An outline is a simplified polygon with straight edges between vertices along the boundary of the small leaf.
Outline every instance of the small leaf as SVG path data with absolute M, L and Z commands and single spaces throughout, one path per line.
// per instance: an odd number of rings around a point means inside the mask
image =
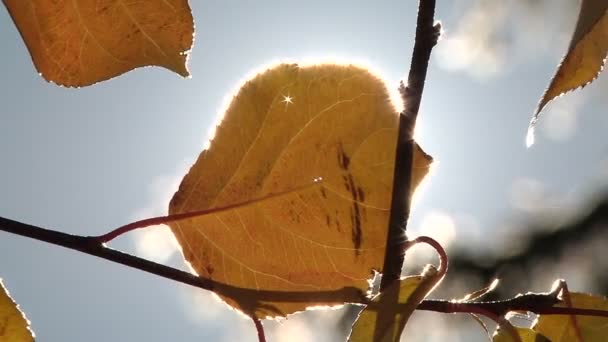
M 34 335 L 29 326 L 29 322 L 23 313 L 9 295 L 8 291 L 4 286 L 2 281 L 0 278 L 0 341 L 23 342 L 30 341 L 34 341 Z
M 192 44 L 194 27 L 192 15 L 187 0 L 153 0 L 129 2 L 120 0 L 97 1 L 91 0 L 3 0 L 27 47 L 38 72 L 47 80 L 63 86 L 75 87 L 89 85 L 117 76 L 135 68 L 152 65 L 161 66 L 187 77 L 186 61 Z
M 519 335 L 521 342 L 552 342 L 541 334 L 531 329 L 525 328 L 515 327 L 515 329 Z M 512 342 L 515 340 L 510 332 L 504 329 L 497 329 L 493 337 L 492 342 Z
M 441 276 L 433 266 L 429 265 L 422 275 L 406 277 L 394 282 L 384 291 L 373 299 L 359 315 L 352 328 L 348 341 L 351 342 L 366 342 L 370 341 L 379 342 L 398 342 L 409 318 L 419 304 L 430 292 L 437 284 Z M 384 297 L 391 298 L 398 298 L 398 301 L 390 300 L 383 300 Z
M 574 34 L 571 41 L 568 51 L 540 102 L 531 124 L 532 125 L 537 121 L 539 113 L 548 102 L 564 93 L 586 85 L 596 79 L 603 66 L 608 50 L 608 17 L 607 13 L 608 1 L 604 0 L 583 0 Z
M 579 341 L 578 337 L 569 315 L 540 315 L 532 329 L 541 333 L 547 337 L 553 342 Z M 606 341 L 606 336 L 608 336 L 608 318 L 582 315 L 576 315 L 576 321 L 584 342 L 595 342 Z M 570 297 L 573 308 L 590 309 L 608 311 L 608 300 L 603 297 L 589 295 L 580 293 L 570 292 Z M 557 307 L 568 307 L 564 302 L 557 305 Z
M 397 135 L 398 116 L 383 82 L 366 70 L 355 66 L 321 65 L 302 67 L 295 64 L 282 64 L 261 73 L 243 85 L 228 108 L 208 150 L 203 151 L 182 182 L 169 207 L 170 215 L 228 206 L 254 200 L 251 204 L 169 224 L 182 248 L 185 258 L 199 275 L 236 287 L 257 291 L 319 292 L 332 291 L 324 299 L 296 298 L 288 294 L 262 297 L 261 293 L 226 293 L 217 288 L 218 294 L 232 306 L 255 317 L 282 316 L 316 305 L 331 305 L 364 301 L 373 270 L 381 270 L 385 252 Z M 412 177 L 412 191 L 428 171 L 432 159 L 416 146 L 412 173 L 402 177 Z

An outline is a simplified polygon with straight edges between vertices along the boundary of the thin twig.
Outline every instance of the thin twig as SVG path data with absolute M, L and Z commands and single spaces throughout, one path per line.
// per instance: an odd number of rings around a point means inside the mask
M 78 251 L 143 271 L 181 283 L 229 296 L 231 292 L 249 296 L 254 296 L 260 300 L 269 301 L 287 301 L 291 302 L 324 301 L 339 299 L 340 293 L 348 289 L 339 289 L 332 291 L 276 291 L 247 289 L 235 287 L 192 274 L 178 269 L 159 264 L 109 248 L 100 243 L 93 238 L 64 233 L 35 226 L 0 217 L 0 230 Z M 443 300 L 425 300 L 418 305 L 417 310 L 433 311 L 443 313 L 478 313 L 483 314 L 482 310 L 501 316 L 511 311 L 527 311 L 545 315 L 580 315 L 602 317 L 608 317 L 608 311 L 565 307 L 554 307 L 561 301 L 552 293 L 530 293 L 502 301 L 482 302 L 458 302 Z M 366 298 L 361 298 L 360 303 L 367 303 Z
M 261 320 L 255 317 L 251 317 L 253 321 L 257 332 L 258 338 L 258 342 L 266 342 L 266 339 L 264 329 Z
M 93 239 L 101 243 L 107 243 L 116 238 L 124 234 L 137 229 L 146 228 L 155 225 L 166 224 L 190 218 L 194 218 L 216 213 L 227 211 L 232 209 L 239 208 L 254 204 L 263 201 L 291 194 L 311 187 L 315 185 L 319 185 L 324 181 L 320 179 L 307 184 L 285 191 L 266 195 L 263 197 L 254 199 L 221 207 L 217 207 L 189 212 L 163 216 L 148 218 L 130 223 L 117 228 L 107 233 L 100 235 L 90 237 Z
M 276 291 L 251 289 L 234 286 L 196 275 L 171 267 L 131 255 L 108 247 L 98 241 L 96 237 L 89 237 L 74 235 L 31 225 L 0 217 L 0 230 L 22 236 L 60 246 L 104 259 L 133 268 L 168 279 L 202 289 L 212 291 L 225 297 L 238 298 L 254 298 L 261 301 L 282 302 L 304 302 L 315 301 L 340 303 L 340 298 L 346 299 L 342 302 L 349 302 L 346 298 L 361 297 L 357 302 L 366 303 L 366 296 L 357 288 L 346 287 L 333 290 L 319 291 Z
M 592 309 L 561 307 L 555 307 L 548 305 L 549 295 L 540 295 L 535 298 L 528 298 L 522 302 L 521 297 L 515 297 L 507 300 L 492 302 L 458 303 L 445 300 L 437 300 L 427 299 L 420 303 L 416 310 L 431 311 L 441 313 L 469 313 L 483 314 L 487 311 L 497 315 L 503 315 L 509 312 L 522 312 L 520 311 L 530 312 L 541 315 L 570 315 L 583 316 L 604 317 L 608 318 L 608 311 Z M 557 300 L 555 304 L 560 303 Z
M 200 288 L 213 291 L 215 287 L 215 282 L 208 279 L 196 276 L 190 273 L 186 272 L 118 251 L 107 247 L 93 237 L 78 236 L 23 223 L 5 218 L 0 217 L 0 230 L 22 236 L 60 246 L 98 257 L 163 277 L 169 279 Z
M 440 273 L 440 278 L 443 278 L 447 272 L 449 265 L 449 259 L 445 250 L 438 241 L 428 236 L 420 236 L 412 240 L 408 241 L 403 249 L 404 253 L 410 248 L 416 245 L 421 243 L 426 244 L 430 246 L 437 252 L 439 260 L 438 272 Z

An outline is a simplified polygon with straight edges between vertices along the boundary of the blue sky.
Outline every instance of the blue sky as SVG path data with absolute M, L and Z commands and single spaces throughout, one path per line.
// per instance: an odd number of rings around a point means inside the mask
M 189 66 L 193 77 L 185 80 L 161 68 L 143 68 L 85 89 L 65 89 L 48 83 L 38 76 L 18 33 L 5 10 L 0 10 L 0 39 L 3 43 L 0 85 L 0 216 L 80 235 L 95 235 L 141 217 L 165 214 L 168 201 L 182 176 L 201 150 L 225 100 L 248 72 L 270 62 L 336 58 L 346 61 L 364 62 L 380 72 L 393 87 L 409 68 L 416 10 L 416 1 L 282 1 L 191 1 L 196 23 L 196 39 Z M 421 144 L 438 162 L 414 209 L 409 231 L 433 235 L 449 245 L 477 249 L 501 250 L 513 247 L 508 241 L 518 223 L 532 215 L 561 215 L 569 212 L 606 183 L 608 164 L 605 136 L 608 120 L 605 111 L 605 77 L 583 91 L 560 99 L 551 105 L 540 124 L 536 145 L 526 150 L 524 138 L 531 113 L 563 53 L 577 13 L 572 1 L 491 1 L 463 0 L 438 3 L 438 15 L 447 33 L 432 57 L 417 133 Z M 33 323 L 39 341 L 256 341 L 251 324 L 205 292 L 54 246 L 0 233 L 0 276 Z M 340 316 L 335 311 L 317 316 L 304 314 L 281 325 L 269 323 L 271 341 L 282 341 L 297 336 L 302 340 L 333 341 L 336 337 L 323 330 Z M 122 238 L 111 246 L 183 267 L 162 229 L 157 233 Z M 586 286 L 573 270 L 574 288 Z

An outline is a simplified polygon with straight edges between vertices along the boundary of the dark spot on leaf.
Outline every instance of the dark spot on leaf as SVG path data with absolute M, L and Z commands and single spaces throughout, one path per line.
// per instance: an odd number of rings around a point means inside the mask
M 110 6 L 104 6 L 102 7 L 97 9 L 97 14 L 102 14 L 107 11 Z
M 365 200 L 365 194 L 362 188 L 361 187 L 357 187 L 357 192 L 359 201 L 364 202 Z
M 338 232 L 342 232 L 341 227 L 340 221 L 339 212 L 337 209 L 335 212 L 335 217 L 336 225 Z
M 326 224 L 329 228 L 331 222 L 330 219 L 329 215 L 326 215 Z
M 345 154 L 342 154 L 342 165 L 346 170 L 348 167 L 350 162 L 350 158 Z
M 359 198 L 357 190 L 358 187 L 355 186 L 354 180 L 352 176 L 352 174 L 348 174 L 348 176 L 347 188 L 351 193 L 353 201 L 355 201 L 355 202 L 359 200 Z
M 352 239 L 355 249 L 355 255 L 359 255 L 359 251 L 361 244 L 362 240 L 361 217 L 361 211 L 359 207 L 359 191 L 357 191 L 361 188 L 356 186 L 352 174 L 348 174 L 348 184 L 347 188 L 351 193 L 352 198 L 353 202 L 353 206 L 351 210 L 352 237 Z
M 362 239 L 361 222 L 359 207 L 356 201 L 351 209 L 352 238 L 353 244 L 355 248 L 355 254 L 357 257 L 360 253 L 360 248 Z
M 344 185 L 347 190 L 350 191 L 350 186 L 348 181 L 348 177 L 346 175 L 342 175 Z
M 347 170 L 350 162 L 350 158 L 344 151 L 342 143 L 339 143 L 338 147 L 338 151 L 337 155 L 338 159 L 338 163 L 342 169 Z
M 323 198 L 327 198 L 327 194 L 324 188 L 322 187 L 320 191 L 321 191 L 321 194 Z

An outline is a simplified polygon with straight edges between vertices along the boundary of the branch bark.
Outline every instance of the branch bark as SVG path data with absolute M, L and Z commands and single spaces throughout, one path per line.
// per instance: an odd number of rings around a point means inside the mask
M 334 290 L 320 291 L 280 291 L 258 290 L 233 286 L 171 267 L 109 248 L 99 241 L 97 237 L 78 236 L 23 223 L 5 218 L 0 217 L 0 230 L 74 250 L 156 275 L 161 277 L 233 298 L 256 298 L 261 301 L 306 302 L 310 301 L 337 302 L 347 302 L 346 298 L 359 297 L 359 303 L 367 303 L 366 295 L 357 288 L 346 287 Z
M 74 250 L 101 258 L 178 282 L 211 291 L 219 292 L 227 296 L 238 293 L 241 297 L 249 292 L 262 300 L 266 299 L 274 301 L 286 300 L 291 301 L 327 300 L 329 298 L 335 299 L 344 289 L 333 291 L 259 291 L 234 287 L 186 272 L 108 248 L 95 237 L 88 237 L 68 234 L 31 225 L 0 217 L 0 230 Z M 540 314 L 573 315 L 583 315 L 608 317 L 608 311 L 562 307 L 554 307 L 559 301 L 555 296 L 548 293 L 532 293 L 510 299 L 499 301 L 464 303 L 442 300 L 423 300 L 416 309 L 445 313 L 467 313 L 490 312 L 500 316 L 510 311 L 528 311 Z M 361 303 L 367 303 L 366 297 L 362 296 Z
M 405 240 L 406 226 L 410 211 L 411 193 L 411 174 L 415 144 L 413 137 L 414 129 L 419 110 L 432 48 L 436 45 L 440 30 L 440 24 L 434 24 L 435 0 L 420 0 L 419 5 L 415 42 L 407 84 L 401 83 L 400 91 L 404 104 L 404 109 L 399 116 L 399 125 L 397 146 L 396 151 L 392 198 L 386 247 L 386 252 L 382 272 L 381 290 L 400 277 L 404 256 L 400 247 Z
M 431 51 L 436 44 L 439 36 L 440 24 L 434 25 L 435 0 L 419 0 L 415 39 L 407 85 L 402 82 L 399 88 L 404 105 L 404 110 L 399 115 L 399 123 L 393 180 L 393 187 L 385 256 L 382 270 L 381 291 L 389 287 L 389 285 L 400 278 L 405 254 L 400 246 L 407 240 L 406 233 L 407 221 L 410 213 L 411 193 L 411 176 L 415 146 L 414 137 L 414 130 L 424 88 Z M 393 303 L 397 303 L 399 298 L 399 291 L 395 291 L 382 297 L 380 307 L 389 308 L 378 313 L 377 321 L 389 321 L 398 314 L 396 305 L 389 305 Z M 382 340 L 379 324 L 375 326 L 374 341 Z M 395 332 L 387 334 L 394 337 Z
M 204 278 L 198 277 L 190 273 L 186 272 L 112 249 L 107 247 L 95 237 L 89 237 L 74 235 L 31 225 L 0 217 L 0 230 L 22 236 L 60 246 L 87 254 L 95 256 L 120 264 L 160 276 L 172 280 L 207 290 L 213 290 L 215 286 L 215 282 Z

